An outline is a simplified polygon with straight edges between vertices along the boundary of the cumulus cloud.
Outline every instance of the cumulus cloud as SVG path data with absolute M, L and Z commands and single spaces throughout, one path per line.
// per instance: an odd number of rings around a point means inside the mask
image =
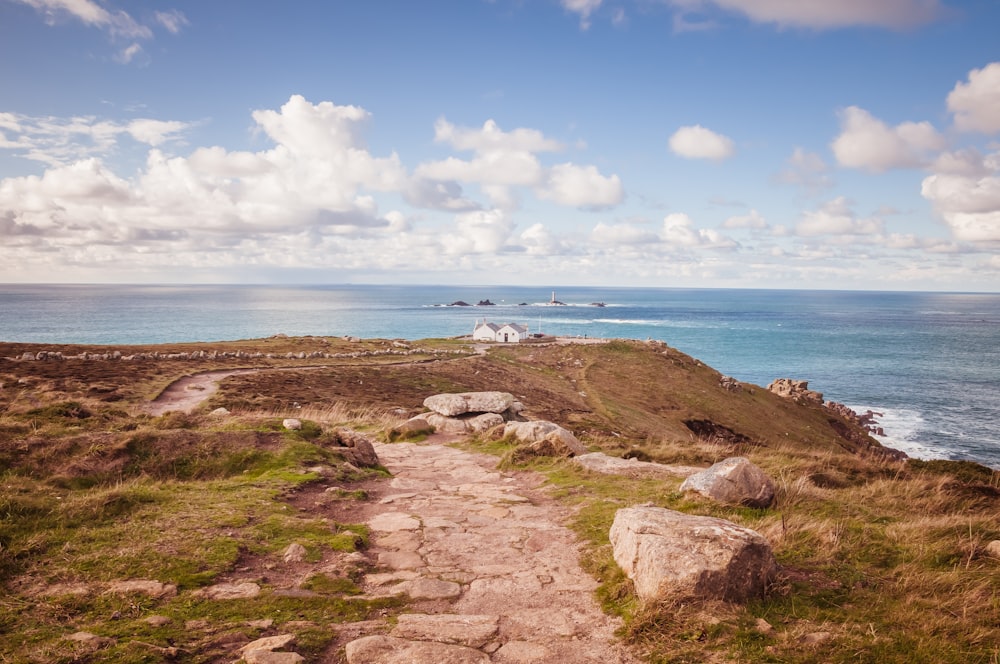
M 881 233 L 884 227 L 884 222 L 876 218 L 859 218 L 851 208 L 849 201 L 842 195 L 828 202 L 818 209 L 804 212 L 795 228 L 796 235 L 803 237 L 857 235 L 870 235 Z
M 950 173 L 937 173 L 929 176 L 922 181 L 921 191 L 922 196 L 932 203 L 957 240 L 978 243 L 1000 243 L 1000 169 L 995 169 L 990 175 Z
M 962 131 L 980 132 L 986 134 L 1000 133 L 1000 62 L 993 62 L 981 69 L 974 69 L 969 72 L 967 82 L 959 82 L 947 97 L 947 108 L 953 113 L 956 128 Z
M 621 203 L 624 197 L 624 191 L 618 175 L 604 176 L 593 166 L 579 166 L 569 163 L 555 165 L 549 171 L 547 181 L 537 191 L 539 198 L 551 200 L 561 205 L 583 208 L 601 208 L 613 206 Z
M 648 228 L 628 223 L 620 223 L 612 224 L 598 223 L 591 233 L 591 240 L 598 245 L 604 247 L 618 245 L 646 245 L 659 242 L 661 238 L 657 235 L 656 231 Z
M 590 18 L 592 13 L 598 9 L 604 0 L 561 0 L 561 4 L 566 10 L 574 13 L 580 15 L 580 25 L 581 29 L 585 30 L 589 29 L 591 22 Z
M 906 122 L 891 128 L 865 110 L 852 105 L 840 112 L 841 132 L 830 145 L 838 162 L 843 166 L 875 172 L 882 172 L 896 168 L 917 168 L 927 165 L 931 153 L 943 150 L 946 146 L 946 141 L 929 122 Z
M 712 229 L 696 229 L 693 220 L 685 213 L 671 213 L 664 218 L 661 233 L 661 239 L 669 245 L 688 248 L 699 247 L 718 249 L 734 249 L 739 245 L 733 240 Z
M 759 23 L 772 23 L 782 27 L 817 29 L 832 29 L 856 26 L 878 27 L 898 30 L 911 28 L 934 21 L 943 13 L 942 4 L 937 0 L 832 0 L 669 0 L 683 13 L 705 10 L 710 7 L 743 15 L 750 20 Z
M 728 218 L 723 222 L 722 227 L 726 229 L 749 229 L 760 230 L 768 228 L 768 224 L 764 217 L 760 215 L 756 209 L 752 209 L 749 214 L 732 216 Z
M 505 132 L 491 119 L 478 128 L 458 127 L 441 118 L 435 125 L 435 140 L 450 145 L 457 150 L 474 152 L 470 160 L 453 157 L 421 164 L 415 170 L 416 178 L 434 181 L 476 183 L 489 198 L 492 206 L 507 209 L 518 207 L 514 187 L 532 187 L 538 197 L 565 206 L 592 208 L 608 207 L 620 203 L 624 196 L 622 185 L 617 175 L 604 176 L 595 167 L 564 163 L 545 168 L 538 154 L 562 151 L 565 146 L 534 129 L 520 128 Z
M 443 236 L 442 241 L 446 252 L 453 255 L 460 255 L 494 253 L 504 248 L 514 229 L 515 225 L 507 216 L 503 210 L 495 209 L 467 212 L 456 215 L 455 232 Z
M 699 125 L 681 127 L 669 138 L 669 146 L 672 152 L 682 157 L 690 159 L 707 159 L 719 161 L 729 158 L 735 154 L 735 147 L 733 142 L 730 138 L 712 131 Z

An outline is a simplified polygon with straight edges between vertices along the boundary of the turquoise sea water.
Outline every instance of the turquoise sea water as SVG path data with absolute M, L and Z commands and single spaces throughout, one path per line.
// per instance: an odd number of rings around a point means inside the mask
M 527 324 L 530 331 L 561 335 L 661 340 L 742 381 L 765 385 L 778 376 L 805 379 L 829 399 L 884 413 L 885 443 L 918 457 L 971 459 L 1000 468 L 1000 294 L 617 288 L 559 288 L 554 296 L 567 306 L 550 306 L 551 289 L 515 287 L 387 286 L 169 286 L 0 285 L 0 341 L 117 344 L 223 340 L 266 337 L 277 333 L 415 339 L 470 334 L 477 319 Z M 460 300 L 474 304 L 487 298 L 497 306 L 469 307 L 442 306 Z

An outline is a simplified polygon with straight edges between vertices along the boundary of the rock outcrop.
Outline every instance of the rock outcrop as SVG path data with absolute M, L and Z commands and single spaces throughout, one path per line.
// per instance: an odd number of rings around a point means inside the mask
M 398 427 L 400 432 L 420 429 L 422 421 L 440 433 L 462 434 L 469 433 L 479 433 L 501 425 L 506 421 L 517 419 L 524 406 L 509 393 L 493 391 L 484 392 L 450 393 L 433 395 L 424 399 L 424 405 L 432 412 L 421 415 Z
M 731 457 L 715 464 L 709 468 L 687 477 L 680 487 L 680 491 L 693 491 L 719 502 L 758 508 L 767 508 L 773 503 L 775 495 L 774 483 L 764 472 L 745 457 Z
M 824 401 L 822 393 L 808 389 L 808 381 L 785 378 L 779 378 L 768 385 L 767 389 L 772 392 L 780 396 L 802 402 L 803 401 L 811 402 L 822 405 Z
M 638 596 L 646 600 L 654 600 L 673 595 L 743 602 L 763 595 L 776 570 L 776 565 L 770 545 L 760 534 L 725 520 L 711 517 L 689 515 L 658 507 L 638 506 L 619 510 L 616 514 L 610 533 L 614 559 L 633 582 Z
M 511 437 L 528 444 L 528 449 L 540 455 L 553 455 L 572 456 L 584 454 L 588 451 L 572 432 L 554 423 L 540 420 L 524 422 L 506 422 L 503 433 L 504 437 Z

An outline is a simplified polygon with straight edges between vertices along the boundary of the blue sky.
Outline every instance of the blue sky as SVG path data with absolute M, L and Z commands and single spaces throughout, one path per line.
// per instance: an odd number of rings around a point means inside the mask
M 437 283 L 1000 291 L 1000 5 L 992 0 L 569 0 L 306 1 L 277 4 L 250 1 L 0 0 L 0 282 L 243 283 Z

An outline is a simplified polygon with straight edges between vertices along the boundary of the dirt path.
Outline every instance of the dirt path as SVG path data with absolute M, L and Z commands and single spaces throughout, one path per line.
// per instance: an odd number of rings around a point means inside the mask
M 563 525 L 570 513 L 541 490 L 542 477 L 532 473 L 502 473 L 495 470 L 497 459 L 436 444 L 433 436 L 426 444 L 378 444 L 376 453 L 394 477 L 376 500 L 378 508 L 369 518 L 374 555 L 385 572 L 366 576 L 366 590 L 374 595 L 404 592 L 416 600 L 389 635 L 369 636 L 346 645 L 349 664 L 429 663 L 442 661 L 523 663 L 534 662 L 629 664 L 637 661 L 614 639 L 617 622 L 601 612 L 594 599 L 595 581 L 579 567 L 579 547 L 573 534 Z
M 212 371 L 184 376 L 172 383 L 155 399 L 145 406 L 144 410 L 154 416 L 160 416 L 169 411 L 177 411 L 189 413 L 201 403 L 211 397 L 219 389 L 219 382 L 230 376 L 250 372 L 259 371 L 259 369 L 239 369 L 231 370 Z

